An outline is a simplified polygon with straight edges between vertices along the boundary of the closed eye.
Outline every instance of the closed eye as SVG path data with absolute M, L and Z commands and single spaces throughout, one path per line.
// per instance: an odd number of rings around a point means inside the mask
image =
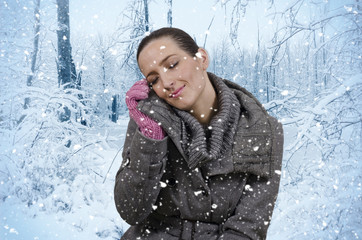
M 155 84 L 156 84 L 159 79 L 159 78 L 160 77 L 157 76 L 147 79 L 149 83 L 151 86 Z
M 170 64 L 169 69 L 174 69 L 172 68 L 176 67 L 179 62 L 177 62 L 173 64 Z

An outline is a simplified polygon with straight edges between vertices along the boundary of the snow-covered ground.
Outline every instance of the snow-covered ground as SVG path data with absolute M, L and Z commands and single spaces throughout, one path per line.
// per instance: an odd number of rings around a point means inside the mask
M 39 200 L 31 204 L 21 201 L 16 197 L 9 195 L 0 202 L 1 221 L 0 236 L 0 240 L 21 240 L 40 239 L 49 240 L 54 239 L 67 240 L 78 239 L 76 240 L 105 239 L 118 239 L 123 231 L 128 228 L 128 224 L 122 220 L 116 210 L 113 197 L 114 178 L 121 162 L 121 151 L 128 122 L 128 118 L 122 118 L 118 123 L 104 129 L 92 129 L 88 134 L 101 137 L 107 134 L 111 142 L 113 142 L 113 148 L 103 149 L 99 153 L 99 158 L 105 161 L 97 167 L 107 174 L 94 180 L 94 176 L 79 174 L 70 187 L 66 185 L 58 185 L 52 195 L 47 198 Z M 7 149 L 3 146 L 1 151 L 6 152 L 12 151 L 12 149 Z M 1 168 L 7 168 L 7 164 L 2 163 Z M 0 184 L 5 185 L 4 180 Z M 54 206 L 55 202 L 60 205 Z M 16 175 L 12 177 L 16 180 Z M 53 184 L 57 184 L 55 179 Z
M 110 132 L 114 138 L 119 138 L 113 148 L 102 151 L 103 166 L 106 170 L 110 169 L 106 179 L 95 180 L 86 175 L 78 175 L 71 186 L 72 192 L 65 186 L 59 186 L 50 197 L 34 203 L 30 206 L 10 195 L 1 203 L 1 222 L 0 239 L 5 240 L 45 240 L 58 239 L 65 240 L 116 239 L 129 227 L 118 215 L 113 200 L 113 193 L 114 177 L 121 162 L 121 156 L 118 152 L 122 145 L 128 119 L 124 117 L 114 128 L 97 131 L 93 130 L 95 134 Z M 314 155 L 315 152 L 308 152 L 309 159 L 302 163 L 297 160 L 306 158 L 295 158 L 294 162 L 284 162 L 280 193 L 269 231 L 268 240 L 292 239 L 358 239 L 362 237 L 361 218 L 361 176 L 360 172 L 362 168 L 360 159 L 349 159 L 350 163 L 343 166 L 347 174 L 343 176 L 343 170 L 337 165 L 318 162 L 318 155 Z M 64 211 L 53 211 L 49 204 L 54 204 L 54 198 L 59 198 L 71 203 L 71 207 Z M 304 168 L 303 179 L 296 180 L 297 176 L 292 176 L 288 170 L 288 164 Z M 297 134 L 294 128 L 286 126 L 285 131 L 285 143 L 286 149 Z M 330 176 L 320 174 L 324 172 L 331 172 Z M 355 166 L 349 170 L 347 166 Z M 325 168 L 329 171 L 321 171 Z

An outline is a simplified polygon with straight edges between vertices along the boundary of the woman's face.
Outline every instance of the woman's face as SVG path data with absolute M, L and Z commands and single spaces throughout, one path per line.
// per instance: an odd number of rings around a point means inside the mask
M 206 94 L 205 87 L 207 77 L 208 57 L 206 51 L 202 49 L 194 56 L 190 56 L 187 52 L 183 50 L 177 45 L 175 41 L 170 38 L 165 37 L 151 41 L 140 53 L 138 60 L 140 69 L 153 89 L 159 97 L 171 105 L 182 110 L 191 111 L 201 98 L 199 97 Z

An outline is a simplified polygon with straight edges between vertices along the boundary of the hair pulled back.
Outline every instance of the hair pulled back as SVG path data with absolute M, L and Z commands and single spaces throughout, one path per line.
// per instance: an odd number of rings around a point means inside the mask
M 143 38 L 138 47 L 137 54 L 137 62 L 139 57 L 140 53 L 145 47 L 147 45 L 154 40 L 156 40 L 163 37 L 168 37 L 175 41 L 175 42 L 181 49 L 190 54 L 190 56 L 194 56 L 197 52 L 199 48 L 195 41 L 193 39 L 189 34 L 182 30 L 177 28 L 173 28 L 165 27 L 166 28 L 161 28 L 152 32 L 147 37 Z

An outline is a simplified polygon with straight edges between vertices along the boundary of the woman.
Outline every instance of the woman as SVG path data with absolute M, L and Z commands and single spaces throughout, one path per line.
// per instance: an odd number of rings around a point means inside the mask
M 182 30 L 174 28 L 163 28 L 153 32 L 142 40 L 138 49 L 137 58 L 140 69 L 146 78 L 135 83 L 127 93 L 126 100 L 131 118 L 129 124 L 123 150 L 123 162 L 116 176 L 115 191 L 115 201 L 117 209 L 123 219 L 131 225 L 121 239 L 153 239 L 158 240 L 195 239 L 226 239 L 265 239 L 278 191 L 282 158 L 283 140 L 282 126 L 276 119 L 268 115 L 260 103 L 242 87 L 207 72 L 209 59 L 206 51 L 198 46 L 190 36 Z

